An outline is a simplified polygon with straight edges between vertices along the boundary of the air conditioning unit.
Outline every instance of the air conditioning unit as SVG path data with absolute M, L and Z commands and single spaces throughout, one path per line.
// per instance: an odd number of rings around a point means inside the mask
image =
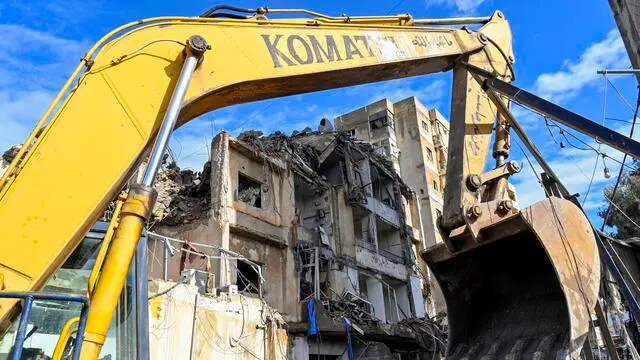
M 233 284 L 231 285 L 229 285 L 219 288 L 219 292 L 222 292 L 230 294 L 238 294 L 238 286 Z
M 194 269 L 187 269 L 182 271 L 181 276 L 181 282 L 185 284 L 192 285 L 197 287 L 200 294 L 211 294 L 212 291 L 215 297 L 215 289 L 213 289 L 213 285 L 215 282 L 214 274 L 209 274 L 209 279 L 205 272 Z M 207 289 L 207 283 L 209 280 L 209 289 Z

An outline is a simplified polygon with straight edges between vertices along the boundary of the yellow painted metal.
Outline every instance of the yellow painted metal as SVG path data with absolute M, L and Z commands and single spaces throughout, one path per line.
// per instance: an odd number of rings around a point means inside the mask
M 159 18 L 146 22 L 107 42 L 103 40 L 90 51 L 84 61 L 93 65 L 79 79 L 62 104 L 52 104 L 55 110 L 43 131 L 13 172 L 0 194 L 0 224 L 3 228 L 3 236 L 0 240 L 0 271 L 5 277 L 5 290 L 17 291 L 41 288 L 46 280 L 63 262 L 110 201 L 122 188 L 160 124 L 183 60 L 183 43 L 190 35 L 202 35 L 213 47 L 195 73 L 190 85 L 180 123 L 217 108 L 238 103 L 382 80 L 447 70 L 458 55 L 483 48 L 475 32 L 455 30 L 347 23 L 306 26 L 308 19 L 265 21 L 216 21 L 198 18 Z M 15 302 L 3 301 L 0 305 L 1 318 Z M 28 261 L 15 254 L 28 254 Z M 315 48 L 312 38 L 319 43 Z
M 95 286 L 106 255 L 112 240 L 115 230 L 117 227 L 119 222 L 119 218 L 123 203 L 126 199 L 125 195 L 121 194 L 119 197 L 117 202 L 106 232 L 102 242 L 93 267 L 90 273 L 88 281 L 88 296 L 91 298 Z
M 473 54 L 474 64 L 484 68 L 505 62 L 501 53 L 512 54 L 507 21 L 497 12 L 490 23 L 479 31 L 488 33 L 501 49 L 480 40 L 477 31 L 412 27 L 408 16 L 258 20 L 230 20 L 170 17 L 144 20 L 118 28 L 97 43 L 82 60 L 89 67 L 81 76 L 79 66 L 41 120 L 35 130 L 0 182 L 0 226 L 4 229 L 0 244 L 0 268 L 6 291 L 38 290 L 69 255 L 107 205 L 123 187 L 159 127 L 183 62 L 184 41 L 192 35 L 202 35 L 212 46 L 191 80 L 179 124 L 212 110 L 233 104 L 449 70 L 461 55 Z M 149 207 L 148 199 L 134 200 L 131 195 L 123 207 L 119 227 L 113 239 L 92 297 L 83 352 L 83 359 L 96 359 L 117 302 L 116 289 L 121 289 L 145 218 L 133 206 Z M 4 300 L 0 302 L 0 320 L 6 321 L 16 301 Z
M 510 66 L 514 59 L 511 43 L 511 33 L 508 24 L 504 21 L 501 13 L 497 12 L 491 21 L 482 28 L 482 40 L 488 44 L 495 41 L 503 52 L 497 51 L 497 47 L 487 46 L 481 51 L 461 57 L 454 69 L 452 99 L 450 121 L 450 139 L 456 139 L 449 144 L 446 178 L 447 189 L 444 194 L 444 210 L 442 223 L 447 230 L 452 230 L 464 224 L 465 208 L 478 201 L 476 191 L 465 187 L 465 181 L 469 175 L 483 173 L 486 165 L 489 146 L 492 136 L 497 113 L 497 109 L 493 104 L 481 86 L 467 69 L 465 64 L 470 64 L 487 71 L 506 81 L 511 81 L 515 75 L 511 72 Z
M 73 334 L 77 333 L 78 329 L 76 328 L 71 329 L 75 325 L 79 323 L 80 319 L 78 316 L 73 318 L 69 319 L 62 329 L 52 355 L 52 360 L 61 360 L 67 343 L 69 339 Z
M 481 358 L 488 354 L 497 359 L 555 359 L 560 358 L 577 359 L 588 334 L 591 317 L 598 295 L 600 279 L 600 266 L 599 255 L 593 232 L 586 215 L 569 200 L 552 197 L 501 218 L 499 211 L 485 207 L 484 213 L 489 213 L 498 222 L 485 221 L 479 235 L 479 241 L 470 241 L 457 252 L 451 253 L 443 244 L 439 244 L 422 253 L 423 258 L 437 279 L 446 301 L 449 331 L 447 355 L 450 359 Z M 468 232 L 460 234 L 459 240 L 470 237 Z
M 110 246 L 99 279 L 94 290 L 89 309 L 85 334 L 80 359 L 97 359 L 105 340 L 113 314 L 117 305 L 120 293 L 125 283 L 127 273 L 143 228 L 155 201 L 152 190 L 143 186 L 137 185 L 132 188 L 126 201 L 122 206 L 120 222 Z

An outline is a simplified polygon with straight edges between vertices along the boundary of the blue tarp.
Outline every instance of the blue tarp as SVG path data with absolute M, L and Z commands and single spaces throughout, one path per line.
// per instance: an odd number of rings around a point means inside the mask
M 315 305 L 315 299 L 311 299 L 307 305 L 308 309 L 309 321 L 310 326 L 309 327 L 308 335 L 315 335 L 319 334 L 319 332 L 317 326 L 316 318 Z
M 347 347 L 348 359 L 350 360 L 354 360 L 354 356 L 351 337 L 351 326 L 349 321 L 346 317 L 342 316 L 341 317 L 342 321 L 344 324 L 346 329 L 347 341 Z

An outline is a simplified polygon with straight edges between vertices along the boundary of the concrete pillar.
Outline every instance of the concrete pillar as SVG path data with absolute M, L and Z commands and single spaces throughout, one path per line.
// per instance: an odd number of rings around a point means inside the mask
M 383 322 L 386 322 L 384 295 L 383 285 L 381 281 L 373 277 L 369 277 L 366 281 L 367 287 L 367 294 L 368 300 L 372 303 L 374 310 L 374 316 Z
M 212 229 L 211 238 L 216 240 L 213 245 L 217 245 L 223 250 L 228 250 L 230 241 L 229 214 L 230 209 L 228 205 L 233 202 L 232 186 L 231 182 L 229 158 L 229 133 L 222 132 L 212 140 L 211 151 L 211 185 L 212 215 L 209 228 Z M 219 281 L 218 285 L 221 287 L 234 283 L 235 269 L 229 261 L 223 259 L 217 261 L 218 272 L 217 276 Z M 228 255 L 221 252 L 223 258 Z
M 348 283 L 346 285 L 345 289 L 346 291 L 356 295 L 360 295 L 358 276 L 358 272 L 357 268 L 345 267 L 346 271 L 345 272 L 345 276 L 347 277 Z
M 413 303 L 415 311 L 415 317 L 421 318 L 426 316 L 424 299 L 422 295 L 422 280 L 419 278 L 414 276 L 410 276 L 409 280 L 410 287 L 409 292 L 411 296 L 411 300 Z
M 369 241 L 375 245 L 376 253 L 379 247 L 377 233 L 376 214 L 370 214 L 363 217 L 361 222 L 363 234 L 367 234 L 364 236 L 368 236 Z
M 294 358 L 291 360 L 305 360 L 309 359 L 309 345 L 306 337 L 293 337 L 293 352 Z
M 402 284 L 394 287 L 397 304 L 399 308 L 399 321 L 405 318 L 409 318 L 413 317 L 411 310 L 410 301 L 408 293 L 409 290 L 407 284 Z

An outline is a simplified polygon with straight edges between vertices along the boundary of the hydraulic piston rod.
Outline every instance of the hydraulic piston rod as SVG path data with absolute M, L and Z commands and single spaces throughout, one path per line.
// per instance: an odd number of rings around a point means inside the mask
M 192 76 L 203 54 L 209 47 L 205 39 L 196 35 L 188 39 L 186 49 L 186 55 L 182 69 L 154 144 L 142 182 L 131 186 L 126 202 L 122 205 L 120 224 L 115 233 L 97 283 L 91 297 L 86 329 L 81 355 L 82 360 L 94 360 L 98 358 L 102 347 L 106 339 L 106 335 L 123 286 L 125 282 L 127 273 L 145 223 L 149 217 L 155 202 L 156 194 L 152 186 L 162 162 L 163 157 L 170 137 L 173 131 Z
M 491 19 L 491 15 L 486 17 L 470 17 L 448 18 L 436 18 L 428 19 L 430 18 L 418 19 L 413 20 L 415 25 L 430 26 L 462 25 L 477 24 L 487 24 Z

